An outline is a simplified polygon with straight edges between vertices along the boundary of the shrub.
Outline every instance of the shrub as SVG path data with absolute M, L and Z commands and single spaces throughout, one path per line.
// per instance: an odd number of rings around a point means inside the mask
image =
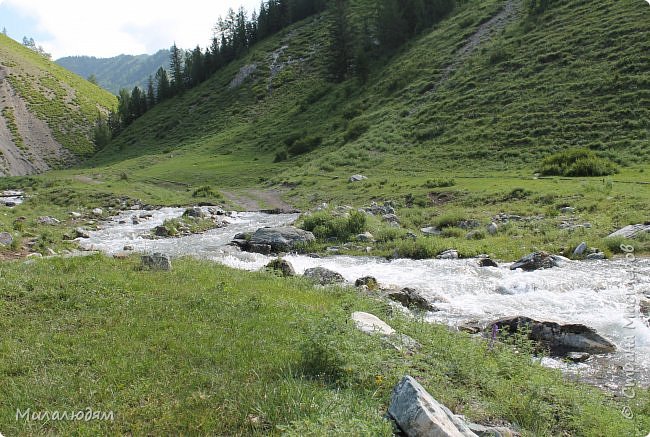
M 213 190 L 213 189 L 210 185 L 206 185 L 198 188 L 192 193 L 192 197 L 196 198 L 197 197 L 220 197 L 219 193 Z
M 320 239 L 335 238 L 340 241 L 345 241 L 349 240 L 351 236 L 362 233 L 366 230 L 366 215 L 357 211 L 352 211 L 348 217 L 336 217 L 325 211 L 322 211 L 303 218 L 302 228 L 309 231 L 313 232 L 316 237 Z
M 437 178 L 436 179 L 432 179 L 428 180 L 427 181 L 424 185 L 427 189 L 428 188 L 450 187 L 455 185 L 455 180 L 453 179 Z
M 364 120 L 354 119 L 349 125 L 344 135 L 344 140 L 347 142 L 353 141 L 357 139 L 366 132 L 369 128 L 369 123 Z
M 616 164 L 607 159 L 599 156 L 591 150 L 585 149 L 570 149 L 550 155 L 543 159 L 539 172 L 544 175 L 577 176 L 604 176 L 613 174 L 617 172 Z
M 322 142 L 322 137 L 318 136 L 301 136 L 297 138 L 291 137 L 292 141 L 287 144 L 287 152 L 292 155 L 298 155 L 310 152 L 319 146 Z
M 274 160 L 275 163 L 284 161 L 288 159 L 288 153 L 286 149 L 282 149 L 276 153 Z

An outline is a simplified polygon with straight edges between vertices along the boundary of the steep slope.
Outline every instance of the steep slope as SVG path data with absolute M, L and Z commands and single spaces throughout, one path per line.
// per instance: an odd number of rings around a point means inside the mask
M 146 89 L 149 75 L 153 76 L 161 66 L 167 68 L 169 64 L 169 50 L 163 49 L 151 55 L 145 54 L 135 56 L 131 55 L 121 55 L 109 58 L 99 58 L 88 56 L 74 56 L 61 58 L 55 61 L 59 65 L 85 78 L 94 75 L 98 85 L 117 95 L 122 88 L 131 90 L 136 86 Z
M 0 121 L 0 175 L 22 175 L 36 173 L 74 163 L 81 157 L 94 153 L 91 132 L 98 113 L 105 112 L 116 104 L 115 97 L 47 60 L 4 35 L 0 35 L 0 103 L 2 107 Z
M 257 46 L 247 58 L 223 70 L 201 87 L 158 107 L 132 126 L 95 163 L 107 162 L 175 149 L 173 160 L 183 169 L 185 152 L 205 156 L 196 163 L 199 169 L 221 159 L 213 156 L 225 153 L 254 165 L 263 162 L 266 173 L 283 173 L 276 180 L 377 169 L 427 173 L 431 171 L 534 171 L 541 158 L 554 151 L 577 146 L 588 147 L 624 165 L 647 162 L 650 152 L 648 145 L 648 92 L 650 9 L 633 1 L 584 3 L 556 2 L 540 16 L 531 18 L 520 1 L 463 2 L 450 17 L 392 57 L 377 60 L 368 82 L 362 85 L 354 78 L 337 85 L 325 81 L 324 64 L 327 57 L 327 31 L 324 17 L 306 21 Z M 285 148 L 284 142 L 294 135 L 321 138 L 315 151 L 289 158 L 290 166 L 271 164 L 277 152 Z M 359 23 L 375 10 L 365 1 L 355 0 L 350 7 Z M 172 167 L 169 157 L 159 153 L 156 166 Z M 249 74 L 240 86 L 232 86 L 231 80 L 245 72 Z M 193 180 L 202 178 L 195 167 L 187 177 Z M 176 177 L 182 179 L 184 171 L 173 170 Z M 203 178 L 209 182 L 213 168 Z M 146 173 L 157 171 L 148 165 Z

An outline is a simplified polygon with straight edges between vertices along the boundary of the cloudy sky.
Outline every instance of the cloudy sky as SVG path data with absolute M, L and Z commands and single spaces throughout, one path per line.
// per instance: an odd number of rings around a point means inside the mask
M 160 49 L 170 47 L 174 41 L 182 48 L 205 47 L 209 44 L 213 27 L 219 16 L 223 16 L 229 8 L 236 9 L 243 5 L 249 13 L 254 9 L 259 8 L 260 0 L 214 0 L 210 1 L 194 0 L 171 1 L 167 0 L 106 0 L 102 1 L 88 0 L 0 0 L 0 27 L 6 28 L 8 35 L 21 43 L 23 36 L 31 37 L 56 59 L 66 56 L 81 55 L 109 57 L 121 54 L 134 54 L 153 53 Z

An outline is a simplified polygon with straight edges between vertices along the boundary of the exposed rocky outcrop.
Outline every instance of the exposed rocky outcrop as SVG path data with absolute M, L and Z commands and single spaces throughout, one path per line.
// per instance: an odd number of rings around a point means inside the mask
M 643 224 L 639 224 L 629 225 L 624 227 L 608 235 L 607 238 L 619 237 L 628 238 L 634 238 L 643 233 L 650 232 L 650 222 L 647 222 Z

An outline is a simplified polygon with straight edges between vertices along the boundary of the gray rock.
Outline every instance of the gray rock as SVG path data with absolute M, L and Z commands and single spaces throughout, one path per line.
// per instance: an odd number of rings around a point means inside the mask
M 247 249 L 249 252 L 262 254 L 264 255 L 268 255 L 272 253 L 272 246 L 268 244 L 257 244 L 251 243 L 247 245 Z
M 577 363 L 579 363 L 587 361 L 591 356 L 589 353 L 583 352 L 570 352 L 566 354 L 566 358 L 570 361 Z
M 475 230 L 468 232 L 465 237 L 466 239 L 471 240 L 476 240 L 484 238 L 484 235 L 482 231 L 478 230 Z
M 199 218 L 203 218 L 207 216 L 206 212 L 202 209 L 199 207 L 190 207 L 192 208 L 188 208 L 184 211 L 183 216 L 190 217 Z
M 366 276 L 360 278 L 355 281 L 355 285 L 356 287 L 360 287 L 365 286 L 369 290 L 375 290 L 378 288 L 378 284 L 377 279 L 371 276 Z
M 170 235 L 170 233 L 168 229 L 164 226 L 161 225 L 154 228 L 154 235 L 161 237 L 169 237 Z
M 478 424 L 471 423 L 467 423 L 468 428 L 473 432 L 480 437 L 519 437 L 521 434 L 510 429 L 505 427 L 497 426 L 486 426 Z
M 387 336 L 393 335 L 397 332 L 386 323 L 372 314 L 364 312 L 354 312 L 351 317 L 358 329 L 367 334 L 379 334 Z
M 123 247 L 123 251 L 133 251 L 134 249 L 135 248 L 131 245 L 126 245 Z
M 96 216 L 102 216 L 103 214 L 103 210 L 100 208 L 96 208 L 92 210 L 92 214 Z
M 39 224 L 52 225 L 56 225 L 60 223 L 61 222 L 57 219 L 53 217 L 47 216 L 43 216 L 38 218 L 38 222 Z
M 304 275 L 306 277 L 321 285 L 328 285 L 333 284 L 344 283 L 345 281 L 344 277 L 338 273 L 322 267 L 315 267 L 313 268 L 309 268 L 305 270 Z
M 275 228 L 261 228 L 257 229 L 250 239 L 251 245 L 256 244 L 265 244 L 271 246 L 273 252 L 279 252 L 288 251 L 295 247 L 297 244 L 310 242 L 315 240 L 314 236 L 311 232 L 293 227 L 279 227 Z
M 650 299 L 641 299 L 639 303 L 640 311 L 641 314 L 647 317 L 650 317 Z
M 278 259 L 273 260 L 266 265 L 266 268 L 272 270 L 280 272 L 282 276 L 286 277 L 295 276 L 296 272 L 290 262 L 286 260 L 281 258 L 276 258 Z
M 378 205 L 376 202 L 372 202 L 370 206 L 363 209 L 363 211 L 369 214 L 374 215 L 381 216 L 387 214 L 395 214 L 395 210 L 392 202 L 386 202 L 382 205 Z
M 458 252 L 454 249 L 451 249 L 444 251 L 435 258 L 440 259 L 456 259 L 460 258 Z
M 436 227 L 423 227 L 425 228 L 421 228 L 421 232 L 425 235 L 430 236 L 436 236 L 441 235 L 442 231 Z
M 367 179 L 367 177 L 363 175 L 359 174 L 355 174 L 351 176 L 350 175 L 349 182 L 356 182 L 361 181 Z
M 409 437 L 422 437 L 426 436 L 445 437 L 476 437 L 477 435 L 468 428 L 461 419 L 456 416 L 448 409 L 438 402 L 413 378 L 406 375 L 396 386 L 393 392 L 388 410 L 388 414 L 396 423 L 399 428 Z
M 483 257 L 485 258 L 480 258 L 478 259 L 478 263 L 479 267 L 498 267 L 498 264 L 494 261 L 488 257 Z
M 639 224 L 629 225 L 622 228 L 608 235 L 607 238 L 620 237 L 629 238 L 633 238 L 644 233 L 650 232 L 650 223 L 643 224 Z
M 385 214 L 383 215 L 382 216 L 382 220 L 392 224 L 394 223 L 399 225 L 400 221 L 397 215 L 393 214 Z
M 558 257 L 555 256 L 542 251 L 527 255 L 511 265 L 509 269 L 513 270 L 520 268 L 525 271 L 531 271 L 548 268 L 556 267 L 559 265 L 558 261 Z
M 413 241 L 417 239 L 417 235 L 414 233 L 410 231 L 405 234 L 405 238 L 408 239 L 413 240 Z
M 79 238 L 90 238 L 88 231 L 82 228 L 77 228 L 75 229 L 76 237 Z
M 586 242 L 583 241 L 577 246 L 573 252 L 574 257 L 575 256 L 579 256 L 583 255 L 587 248 L 587 246 Z
M 480 222 L 477 220 L 472 220 L 462 220 L 457 223 L 457 227 L 462 228 L 460 229 L 468 230 L 476 228 L 480 226 Z
M 169 271 L 172 267 L 170 258 L 168 255 L 160 253 L 156 253 L 149 255 L 144 255 L 141 257 L 142 267 L 153 270 L 162 270 Z
M 597 253 L 592 253 L 587 255 L 585 259 L 588 260 L 603 260 L 607 258 L 603 252 L 595 252 Z
M 356 240 L 358 241 L 365 242 L 374 242 L 374 236 L 369 232 L 364 232 L 366 233 L 359 234 L 356 236 Z
M 406 287 L 398 291 L 391 291 L 387 293 L 387 297 L 392 300 L 400 303 L 404 306 L 410 309 L 415 309 L 427 311 L 435 311 L 438 309 L 426 299 L 415 289 Z
M 6 246 L 10 246 L 13 242 L 13 237 L 10 233 L 6 232 L 1 232 L 0 235 L 0 245 Z
M 530 329 L 529 338 L 539 342 L 548 348 L 553 356 L 564 356 L 569 352 L 586 352 L 592 354 L 597 354 L 614 352 L 616 348 L 613 343 L 601 336 L 593 329 L 580 324 L 571 324 L 561 325 L 555 322 L 539 321 L 522 316 L 518 317 L 499 319 L 489 324 L 488 329 L 491 330 L 493 325 L 497 325 L 499 329 L 503 329 L 507 333 L 513 334 L 520 329 Z
M 421 346 L 417 341 L 406 335 L 397 332 L 382 320 L 372 314 L 363 312 L 354 312 L 351 317 L 358 329 L 367 334 L 372 335 L 380 335 L 388 346 L 395 349 L 400 352 L 411 354 L 418 350 Z
M 498 226 L 494 221 L 487 226 L 487 230 L 490 235 L 496 235 L 498 231 Z
M 559 209 L 562 214 L 572 214 L 575 212 L 575 208 L 573 207 L 563 207 Z
M 235 240 L 249 240 L 252 236 L 252 232 L 239 232 L 241 233 L 237 233 L 233 238 Z

